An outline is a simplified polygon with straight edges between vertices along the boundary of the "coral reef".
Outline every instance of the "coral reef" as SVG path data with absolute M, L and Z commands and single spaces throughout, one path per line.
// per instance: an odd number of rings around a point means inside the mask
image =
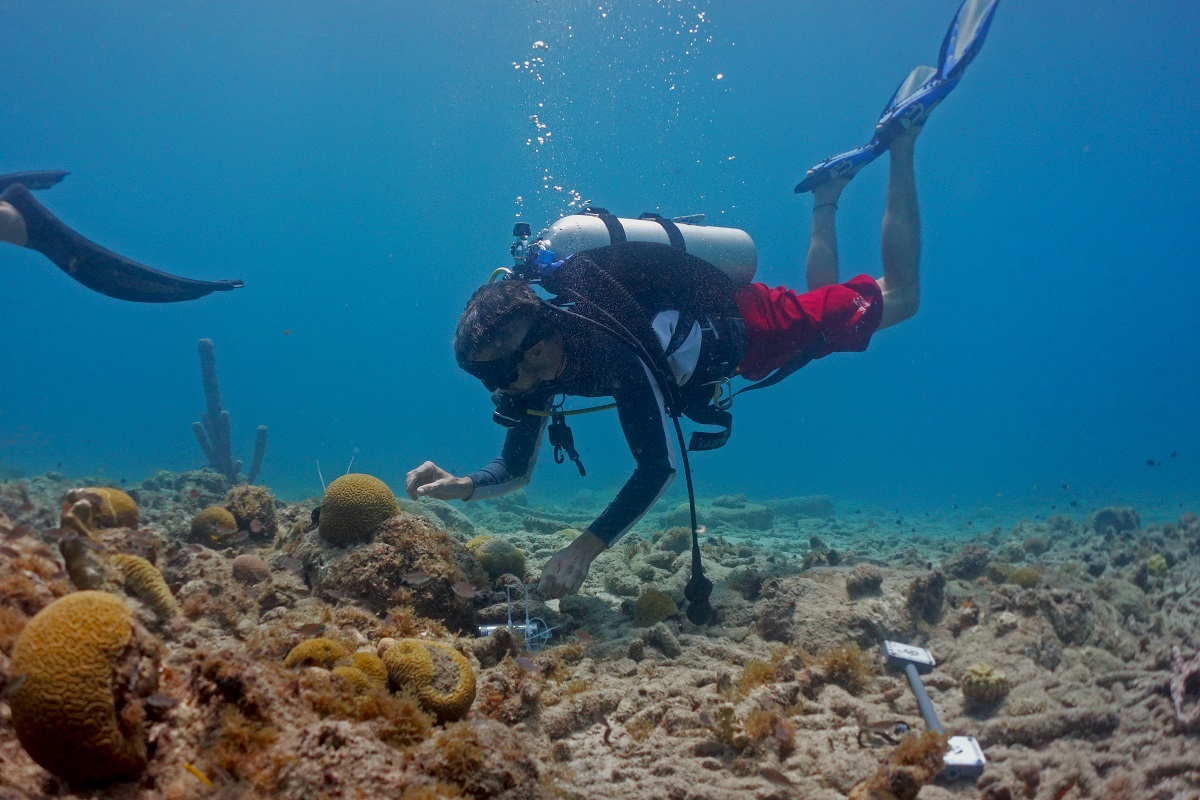
M 914 621 L 932 624 L 940 620 L 944 603 L 944 594 L 946 581 L 944 573 L 939 570 L 935 570 L 929 574 L 916 578 L 910 583 L 907 593 L 907 607 Z
M 84 591 L 65 596 L 43 609 L 26 625 L 14 648 L 10 670 L 25 680 L 9 700 L 13 724 L 23 747 L 36 762 L 60 778 L 77 785 L 103 785 L 137 776 L 147 764 L 143 700 L 157 689 L 159 644 L 135 623 L 125 603 L 108 593 Z
M 179 612 L 179 607 L 162 574 L 155 566 L 145 559 L 138 556 L 123 554 L 111 556 L 110 561 L 120 570 L 124 577 L 127 589 L 151 608 L 160 619 L 169 619 Z
M 233 458 L 231 440 L 231 419 L 229 414 L 222 406 L 216 368 L 215 349 L 212 340 L 205 338 L 198 341 L 202 381 L 207 410 L 201 414 L 201 421 L 193 423 L 193 432 L 211 468 L 225 477 L 230 484 L 239 483 L 242 462 Z M 268 430 L 264 424 L 257 428 L 253 456 L 246 483 L 254 484 L 261 469 L 267 444 Z
M 344 660 L 348 660 L 350 653 L 344 646 L 333 640 L 326 638 L 315 638 L 300 643 L 289 652 L 284 661 L 284 667 L 291 668 L 303 665 L 316 665 L 330 670 Z
M 260 486 L 240 485 L 231 488 L 225 496 L 223 505 L 234 517 L 237 529 L 249 533 L 251 538 L 268 541 L 276 534 L 277 528 L 274 498 L 268 489 Z
M 861 564 L 854 567 L 846 576 L 846 585 L 847 593 L 851 599 L 856 599 L 870 595 L 878 594 L 882 585 L 883 577 L 882 572 L 877 566 L 870 564 Z
M 679 615 L 678 606 L 670 595 L 660 590 L 652 588 L 647 588 L 638 597 L 634 604 L 633 623 L 636 627 L 648 627 Z
M 200 511 L 193 517 L 190 527 L 190 541 L 208 545 L 218 545 L 235 534 L 238 529 L 237 520 L 229 510 L 220 506 L 210 506 Z
M 466 547 L 478 560 L 483 568 L 493 580 L 504 574 L 512 574 L 524 580 L 526 562 L 525 553 L 506 540 L 485 535 L 476 537 L 467 542 Z
M 963 675 L 960 682 L 966 709 L 973 711 L 985 711 L 994 708 L 1008 693 L 1010 686 L 1009 680 L 1006 674 L 981 661 L 969 668 Z
M 948 737 L 930 732 L 906 735 L 888 758 L 871 778 L 855 786 L 849 794 L 849 800 L 914 800 L 924 785 L 931 782 L 942 771 L 944 755 L 947 751 Z
M 1037 569 L 1033 567 L 1021 567 L 1011 571 L 1006 577 L 1004 582 L 1027 589 L 1035 587 L 1041 582 L 1041 572 Z
M 439 723 L 463 719 L 476 697 L 476 677 L 469 661 L 450 645 L 442 642 L 412 639 L 402 639 L 387 650 L 382 659 L 387 668 L 390 682 L 395 691 L 412 691 L 424 709 L 435 715 Z
M 1200 731 L 1200 651 L 1189 661 L 1183 658 L 1181 649 L 1174 645 L 1171 652 L 1173 673 L 1169 685 L 1171 698 L 1173 703 L 1177 722 L 1182 730 L 1190 732 Z
M 139 523 L 139 511 L 136 503 L 130 495 L 118 489 L 107 487 L 89 487 L 70 490 L 63 501 L 64 507 L 69 507 L 81 500 L 86 500 L 94 509 L 94 524 L 99 528 L 111 528 L 115 527 L 136 528 Z
M 988 547 L 978 544 L 967 544 L 958 550 L 948 559 L 943 563 L 941 568 L 946 575 L 952 578 L 963 580 L 973 580 L 984 574 L 992 558 L 992 553 Z
M 325 490 L 322 501 L 318 529 L 323 540 L 335 546 L 344 546 L 370 541 L 379 526 L 401 510 L 391 490 L 381 480 L 369 475 L 352 473 L 336 478 Z
M 265 562 L 258 556 L 246 553 L 235 557 L 231 566 L 231 575 L 238 582 L 249 585 L 254 585 L 270 579 L 271 573 Z
M 314 533 L 306 534 L 296 554 L 304 561 L 307 575 L 315 591 L 334 597 L 351 597 L 376 613 L 385 614 L 399 607 L 409 607 L 415 614 L 440 621 L 453 630 L 473 632 L 476 621 L 473 587 L 482 586 L 489 580 L 474 557 L 458 542 L 425 518 L 401 512 L 379 526 L 372 541 L 349 551 L 323 544 L 323 539 Z

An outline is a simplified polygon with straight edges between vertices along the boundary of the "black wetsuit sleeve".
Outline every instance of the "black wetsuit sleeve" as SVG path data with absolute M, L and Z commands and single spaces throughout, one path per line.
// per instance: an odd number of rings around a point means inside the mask
M 534 469 L 547 417 L 526 414 L 516 426 L 508 429 L 500 455 L 483 468 L 469 475 L 474 485 L 474 490 L 469 500 L 482 500 L 508 493 L 524 487 L 529 481 Z M 546 403 L 535 403 L 530 408 L 542 408 Z
M 630 356 L 628 366 L 622 371 L 621 378 L 613 388 L 613 396 L 617 403 L 621 427 L 636 463 L 634 472 L 602 514 L 592 524 L 588 529 L 608 545 L 612 545 L 640 519 L 668 488 L 675 475 L 674 456 L 668 438 L 669 419 L 658 391 L 640 361 Z

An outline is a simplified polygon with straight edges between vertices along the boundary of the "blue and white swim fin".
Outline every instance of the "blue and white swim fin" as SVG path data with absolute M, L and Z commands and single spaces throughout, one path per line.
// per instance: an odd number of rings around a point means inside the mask
M 885 151 L 897 137 L 907 129 L 923 125 L 932 111 L 956 86 L 966 68 L 982 48 L 1000 0 L 963 0 L 942 42 L 937 67 L 923 66 L 916 67 L 901 84 L 884 108 L 876 125 L 874 136 L 868 144 L 824 160 L 810 169 L 805 178 L 795 189 L 796 194 L 806 192 L 830 180 L 851 177 Z

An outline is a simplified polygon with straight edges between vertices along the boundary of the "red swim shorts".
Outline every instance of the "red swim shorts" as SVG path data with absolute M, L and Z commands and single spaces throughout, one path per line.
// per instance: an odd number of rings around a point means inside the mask
M 750 380 L 760 380 L 784 364 L 795 355 L 811 346 L 818 336 L 824 335 L 826 342 L 814 355 L 817 359 L 833 352 L 865 350 L 882 317 L 882 292 L 877 282 L 865 273 L 842 283 L 799 294 L 783 286 L 771 288 L 761 283 L 752 283 L 739 289 L 734 298 L 747 327 L 747 352 L 739 367 L 739 374 Z

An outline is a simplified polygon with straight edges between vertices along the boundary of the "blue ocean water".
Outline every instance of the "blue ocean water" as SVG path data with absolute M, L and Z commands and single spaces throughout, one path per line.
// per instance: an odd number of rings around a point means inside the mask
M 514 220 L 539 228 L 588 200 L 623 214 L 707 212 L 709 222 L 748 229 L 759 247 L 759 280 L 801 287 L 811 200 L 791 192 L 809 164 L 867 140 L 879 109 L 911 67 L 934 60 L 955 0 L 837 3 L 554 0 L 407 2 L 86 3 L 2 3 L 0 102 L 5 123 L 0 172 L 63 167 L 73 175 L 40 198 L 65 221 L 101 244 L 158 268 L 200 278 L 244 278 L 246 289 L 185 304 L 145 307 L 91 294 L 34 252 L 0 247 L 0 468 L 139 481 L 158 469 L 186 470 L 205 464 L 189 427 L 203 409 L 195 341 L 212 337 L 238 454 L 247 460 L 258 423 L 272 430 L 263 481 L 289 499 L 318 494 L 318 460 L 327 478 L 352 465 L 401 489 L 404 472 L 428 458 L 462 474 L 491 459 L 502 440 L 485 391 L 455 368 L 449 340 L 466 297 L 506 256 Z M 880 334 L 865 354 L 833 354 L 771 390 L 739 400 L 732 443 L 692 461 L 701 491 L 769 496 L 830 493 L 844 503 L 908 509 L 989 507 L 1026 514 L 1128 501 L 1165 515 L 1195 501 L 1200 484 L 1198 258 L 1200 80 L 1200 8 L 1188 2 L 1003 2 L 984 51 L 920 137 L 917 155 L 923 226 L 923 307 L 916 318 Z M 633 467 L 612 415 L 591 415 L 574 426 L 590 477 L 544 460 L 530 490 L 534 499 L 616 491 Z M 841 200 L 838 223 L 844 276 L 879 272 L 878 240 L 887 164 L 882 160 L 858 175 Z

